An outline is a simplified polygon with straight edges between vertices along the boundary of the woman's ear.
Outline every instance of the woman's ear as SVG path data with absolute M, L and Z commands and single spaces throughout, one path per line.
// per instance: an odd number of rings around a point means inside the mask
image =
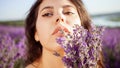
M 34 37 L 37 42 L 39 41 L 38 33 L 36 31 Z

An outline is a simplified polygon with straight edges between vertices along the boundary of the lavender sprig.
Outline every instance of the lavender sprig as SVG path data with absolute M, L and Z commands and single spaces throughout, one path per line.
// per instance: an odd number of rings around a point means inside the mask
M 61 37 L 57 38 L 57 43 L 61 45 L 61 46 L 64 50 L 65 54 L 63 58 L 62 59 L 62 60 L 66 66 L 68 68 L 89 68 L 93 67 L 91 68 L 96 68 L 97 64 L 97 62 L 99 59 L 99 53 L 101 50 L 101 37 L 102 33 L 100 32 L 102 28 L 99 29 L 94 26 L 92 26 L 91 31 L 87 31 L 89 30 L 83 28 L 82 26 L 76 25 L 74 26 L 73 27 L 73 34 L 65 34 L 65 37 Z

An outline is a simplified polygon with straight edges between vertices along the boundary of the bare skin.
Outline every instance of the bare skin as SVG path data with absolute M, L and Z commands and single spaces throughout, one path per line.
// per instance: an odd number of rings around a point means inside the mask
M 58 28 L 64 30 L 66 32 L 71 32 L 71 29 L 74 24 L 78 24 L 81 25 L 81 23 L 76 7 L 68 0 L 43 0 L 43 1 L 39 8 L 38 16 L 36 24 L 36 32 L 34 37 L 36 41 L 40 41 L 40 43 L 41 43 L 43 47 L 42 56 L 35 61 L 31 64 L 26 67 L 27 68 L 65 68 L 65 67 L 61 59 L 61 57 L 58 57 L 52 54 L 55 52 L 57 52 L 62 56 L 64 55 L 64 51 L 62 47 L 56 42 L 56 38 L 62 35 L 61 34 L 59 31 L 54 31 L 58 29 Z

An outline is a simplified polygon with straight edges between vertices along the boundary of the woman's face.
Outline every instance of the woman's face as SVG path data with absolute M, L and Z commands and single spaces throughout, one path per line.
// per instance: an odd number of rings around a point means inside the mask
M 36 23 L 36 28 L 35 39 L 36 41 L 40 41 L 41 45 L 42 43 L 43 48 L 53 51 L 57 51 L 62 49 L 60 45 L 56 43 L 56 38 L 60 36 L 64 36 L 63 35 L 59 30 L 62 30 L 66 32 L 66 33 L 71 32 L 71 29 L 74 24 L 78 24 L 81 25 L 81 22 L 76 8 L 74 4 L 73 4 L 68 0 L 43 0 L 43 1 L 39 7 L 38 16 Z

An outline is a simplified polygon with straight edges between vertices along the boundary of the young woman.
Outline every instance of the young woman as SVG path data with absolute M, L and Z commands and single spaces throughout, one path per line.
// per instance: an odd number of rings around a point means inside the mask
M 27 61 L 27 67 L 25 68 L 63 68 L 65 67 L 60 57 L 53 55 L 54 52 L 56 52 L 63 56 L 64 55 L 64 51 L 62 47 L 56 42 L 56 38 L 63 35 L 61 33 L 59 30 L 63 30 L 67 33 L 72 32 L 71 29 L 74 24 L 77 24 L 84 27 L 85 29 L 89 30 L 91 27 L 91 21 L 85 9 L 81 0 L 36 0 L 35 4 L 32 7 L 26 19 L 26 30 L 27 44 L 28 48 Z M 101 58 L 98 62 L 98 64 L 97 64 L 99 68 L 103 68 L 102 61 L 102 56 L 99 58 Z

